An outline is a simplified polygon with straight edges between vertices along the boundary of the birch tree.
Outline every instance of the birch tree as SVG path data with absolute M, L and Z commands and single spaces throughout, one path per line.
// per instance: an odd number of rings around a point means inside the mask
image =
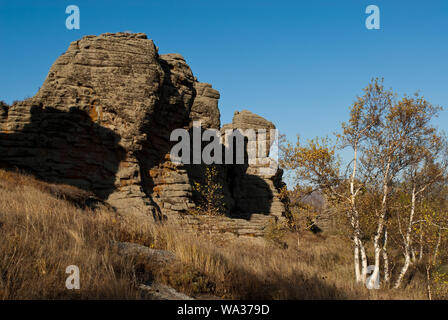
M 423 98 L 416 94 L 414 98 L 404 97 L 401 101 L 390 100 L 383 118 L 379 120 L 380 124 L 375 130 L 371 131 L 368 140 L 368 145 L 364 151 L 364 162 L 373 168 L 374 176 L 381 192 L 381 203 L 377 215 L 376 231 L 373 242 L 374 254 L 374 268 L 372 280 L 378 275 L 380 268 L 380 259 L 383 252 L 384 268 L 384 279 L 387 284 L 390 279 L 390 272 L 388 268 L 387 237 L 388 232 L 386 223 L 388 218 L 388 201 L 394 181 L 401 178 L 403 170 L 419 162 L 417 154 L 424 152 L 427 141 L 432 141 L 436 130 L 430 126 L 430 122 L 440 109 L 431 105 Z
M 418 203 L 428 191 L 446 176 L 440 157 L 442 150 L 446 150 L 446 140 L 431 124 L 432 119 L 438 114 L 440 108 L 431 104 L 417 94 L 411 97 L 406 96 L 399 100 L 392 90 L 384 89 L 383 79 L 374 79 L 364 90 L 363 95 L 357 98 L 351 106 L 349 120 L 342 124 L 342 132 L 336 135 L 336 143 L 327 138 L 311 140 L 303 144 L 298 137 L 296 145 L 285 147 L 281 166 L 296 173 L 296 183 L 301 184 L 300 190 L 319 190 L 337 209 L 345 214 L 349 226 L 353 247 L 354 274 L 356 282 L 365 284 L 370 257 L 373 261 L 373 272 L 369 278 L 368 287 L 373 287 L 382 266 L 386 287 L 397 276 L 393 287 L 399 287 L 409 268 L 416 259 L 414 239 L 420 244 L 419 260 L 423 256 L 424 232 L 417 233 L 417 227 L 424 231 L 427 226 L 426 219 L 416 220 Z M 400 249 L 404 259 L 398 274 L 389 268 L 397 265 L 395 258 Z M 337 152 L 343 149 L 350 150 L 347 165 L 343 167 Z M 394 245 L 390 258 L 388 246 Z M 371 247 L 374 252 L 366 252 Z M 368 246 L 366 241 L 371 239 Z
M 411 264 L 416 261 L 413 258 L 413 250 L 413 236 L 416 232 L 415 225 L 415 220 L 418 203 L 424 192 L 426 190 L 437 183 L 446 180 L 444 167 L 441 165 L 435 164 L 431 162 L 426 162 L 421 170 L 418 169 L 420 163 L 416 163 L 411 166 L 405 176 L 405 181 L 404 185 L 407 186 L 410 204 L 406 221 L 406 226 L 404 230 L 401 229 L 401 223 L 399 223 L 400 234 L 403 242 L 403 250 L 404 262 L 394 286 L 394 289 L 400 287 L 402 281 Z M 431 158 L 436 154 L 430 154 Z M 424 222 L 428 222 L 427 217 Z M 399 215 L 397 219 L 401 219 Z M 441 233 L 439 229 L 437 233 Z M 423 238 L 423 233 L 420 234 Z M 430 150 L 426 150 L 427 153 Z M 421 255 L 422 258 L 423 251 Z
M 360 192 L 365 186 L 366 182 L 365 177 L 359 174 L 359 153 L 362 151 L 364 142 L 368 139 L 371 134 L 376 131 L 383 113 L 391 103 L 393 97 L 393 93 L 385 89 L 381 80 L 376 79 L 364 89 L 364 96 L 358 97 L 350 109 L 350 116 L 349 123 L 342 123 L 342 134 L 338 135 L 341 142 L 340 149 L 350 148 L 352 152 L 352 158 L 347 168 L 350 173 L 348 178 L 349 182 L 349 209 L 348 216 L 353 229 L 355 270 L 356 282 L 365 282 L 367 273 L 367 257 L 364 245 L 362 239 L 362 235 L 360 223 L 360 210 L 357 203 L 357 198 Z M 361 272 L 359 266 L 359 260 L 361 257 Z

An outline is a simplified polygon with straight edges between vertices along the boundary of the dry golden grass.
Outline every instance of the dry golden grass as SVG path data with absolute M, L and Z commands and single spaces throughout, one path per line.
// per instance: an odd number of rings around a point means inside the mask
M 137 292 L 134 287 L 134 278 L 133 265 L 115 253 L 109 242 L 115 238 L 117 228 L 114 222 L 116 218 L 107 210 L 82 210 L 70 203 L 56 198 L 43 190 L 47 187 L 28 176 L 0 171 L 0 244 L 0 299 L 94 299 L 137 298 Z M 80 269 L 81 290 L 66 290 L 65 280 L 68 276 L 65 271 L 68 265 L 77 265 Z M 74 189 L 69 187 L 70 193 Z
M 161 279 L 179 290 L 192 294 L 208 293 L 227 299 L 419 299 L 426 299 L 424 281 L 420 281 L 415 285 L 401 290 L 369 290 L 354 283 L 354 277 L 352 267 L 352 255 L 350 244 L 343 241 L 337 236 L 321 236 L 310 233 L 302 237 L 301 246 L 298 250 L 296 235 L 289 233 L 283 239 L 288 247 L 244 239 L 230 239 L 221 242 L 214 237 L 203 236 L 199 239 L 179 232 L 173 232 L 174 228 L 165 226 L 154 231 L 163 242 L 158 245 L 175 252 L 181 261 L 181 266 L 192 266 L 197 273 L 187 270 L 192 276 L 190 280 L 186 279 L 185 273 L 179 272 L 176 278 L 174 270 L 168 270 L 169 274 Z M 202 287 L 202 292 L 194 291 Z
M 0 276 L 0 299 L 137 299 L 142 297 L 137 288 L 140 281 L 154 279 L 172 286 L 180 291 L 200 298 L 253 299 L 425 299 L 424 282 L 417 281 L 415 286 L 400 290 L 386 290 L 370 291 L 353 282 L 351 245 L 337 235 L 326 236 L 306 234 L 301 238 L 301 247 L 297 248 L 297 236 L 288 232 L 281 239 L 286 245 L 279 246 L 263 239 L 258 240 L 225 238 L 221 236 L 199 235 L 180 231 L 176 225 L 155 225 L 149 221 L 127 216 L 120 216 L 111 210 L 104 208 L 94 210 L 82 209 L 74 203 L 88 197 L 84 192 L 68 186 L 57 186 L 37 181 L 29 176 L 0 170 Z M 157 267 L 146 261 L 121 257 L 111 243 L 113 241 L 128 241 L 174 252 L 178 259 L 172 265 Z M 65 268 L 70 265 L 79 265 L 81 277 L 81 290 L 66 290 L 65 285 Z

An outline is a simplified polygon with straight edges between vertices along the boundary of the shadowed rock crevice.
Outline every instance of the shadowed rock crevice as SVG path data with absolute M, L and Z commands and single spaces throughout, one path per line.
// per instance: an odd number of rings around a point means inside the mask
M 170 141 L 171 132 L 178 128 L 188 128 L 190 111 L 196 92 L 194 88 L 194 76 L 182 56 L 175 54 L 159 55 L 159 59 L 163 72 L 162 88 L 160 97 L 151 114 L 147 114 L 142 131 L 148 133 L 147 139 L 137 154 L 141 171 L 143 189 L 154 205 L 156 218 L 163 218 L 164 207 L 177 204 L 175 200 L 182 196 L 188 197 L 188 177 L 182 169 L 169 161 L 169 153 L 175 142 Z
M 192 184 L 196 182 L 202 185 L 206 185 L 206 176 L 207 168 L 214 167 L 217 172 L 215 179 L 212 183 L 222 186 L 222 194 L 224 198 L 224 214 L 229 217 L 250 220 L 253 213 L 254 214 L 270 215 L 271 211 L 271 207 L 274 197 L 271 189 L 264 179 L 254 174 L 250 174 L 248 171 L 250 167 L 249 160 L 249 156 L 247 151 L 248 145 L 248 138 L 235 129 L 233 135 L 227 146 L 223 143 L 221 144 L 222 156 L 221 164 L 217 164 L 207 165 L 203 163 L 201 165 L 193 164 L 185 165 L 189 177 Z M 196 205 L 199 205 L 204 196 L 193 188 L 192 198 Z M 243 141 L 243 162 L 239 163 L 237 159 L 238 149 L 238 141 Z M 232 156 L 231 163 L 226 163 L 226 155 L 229 151 Z M 191 148 L 190 153 L 190 163 L 193 163 L 193 151 Z M 203 142 L 202 149 L 203 149 L 208 142 Z M 203 133 L 205 128 L 201 128 Z M 190 136 L 194 135 L 190 131 Z

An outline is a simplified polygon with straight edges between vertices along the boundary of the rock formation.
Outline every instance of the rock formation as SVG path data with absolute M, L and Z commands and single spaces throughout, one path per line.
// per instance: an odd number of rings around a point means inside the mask
M 14 166 L 28 170 L 46 181 L 73 185 L 92 192 L 121 211 L 135 211 L 160 217 L 178 217 L 195 206 L 192 187 L 193 180 L 205 166 L 199 164 L 193 171 L 191 166 L 176 165 L 170 161 L 170 150 L 174 143 L 170 141 L 170 134 L 176 127 L 191 130 L 193 121 L 200 120 L 204 128 L 220 129 L 220 115 L 218 107 L 219 93 L 209 84 L 198 82 L 183 57 L 177 54 L 159 55 L 156 46 L 145 34 L 110 33 L 97 36 L 87 36 L 70 44 L 66 53 L 59 57 L 51 68 L 43 85 L 34 97 L 10 106 L 0 104 L 0 162 L 5 166 Z M 278 197 L 278 191 L 281 186 L 281 171 L 270 163 L 261 165 L 221 166 L 220 175 L 226 194 L 228 214 L 249 220 L 252 214 L 282 216 L 284 209 Z M 226 125 L 221 129 L 274 128 L 273 124 L 258 116 L 244 110 L 235 114 L 232 124 Z
M 226 130 L 232 130 L 263 129 L 267 132 L 265 137 L 261 137 L 257 134 L 257 143 L 265 143 L 266 152 L 266 156 L 256 159 L 256 162 L 252 164 L 248 163 L 242 166 L 234 165 L 228 166 L 229 187 L 232 192 L 231 196 L 235 203 L 233 210 L 243 215 L 249 213 L 254 212 L 274 215 L 280 217 L 284 214 L 285 208 L 279 197 L 279 190 L 285 185 L 282 181 L 282 170 L 278 168 L 278 164 L 269 157 L 269 150 L 275 140 L 275 137 L 270 137 L 271 130 L 276 128 L 273 124 L 260 116 L 252 113 L 246 110 L 239 112 L 235 112 L 232 123 L 224 125 L 221 130 L 223 135 Z

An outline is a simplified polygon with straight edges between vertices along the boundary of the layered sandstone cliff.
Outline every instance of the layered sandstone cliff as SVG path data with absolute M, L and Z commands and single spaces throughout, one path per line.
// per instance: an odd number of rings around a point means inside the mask
M 175 217 L 186 213 L 195 206 L 192 187 L 193 182 L 203 170 L 204 165 L 177 165 L 171 162 L 169 152 L 174 143 L 170 141 L 170 133 L 177 128 L 191 129 L 193 121 L 200 120 L 204 128 L 220 129 L 220 113 L 218 108 L 219 92 L 210 85 L 198 82 L 183 57 L 177 54 L 159 55 L 156 46 L 145 34 L 116 33 L 97 36 L 87 36 L 71 44 L 66 53 L 59 57 L 50 70 L 45 82 L 34 97 L 10 106 L 0 104 L 0 162 L 5 166 L 14 166 L 31 171 L 39 177 L 50 182 L 70 184 L 92 192 L 121 211 L 136 211 L 158 217 Z M 228 215 L 250 220 L 252 216 L 283 216 L 284 209 L 277 195 L 281 184 L 281 172 L 274 163 L 238 166 L 221 165 L 220 180 L 224 187 Z M 273 124 L 254 114 L 245 111 L 235 115 L 233 123 L 221 129 L 275 128 Z M 234 223 L 224 219 L 226 224 Z

